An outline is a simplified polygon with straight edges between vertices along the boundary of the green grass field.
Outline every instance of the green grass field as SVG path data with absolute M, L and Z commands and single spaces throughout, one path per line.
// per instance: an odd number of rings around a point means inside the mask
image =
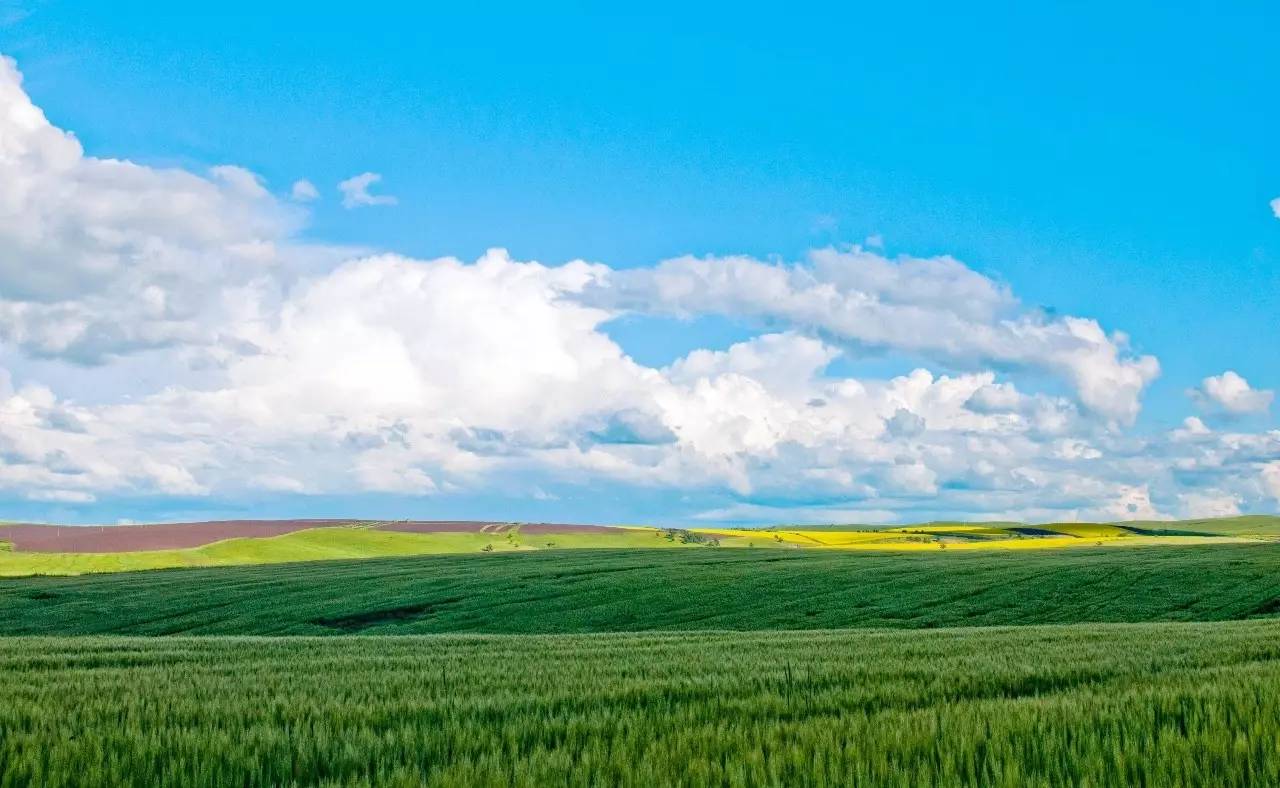
M 54 577 L 0 579 L 0 634 L 213 634 L 296 635 L 458 632 L 523 633 L 733 629 L 744 630 L 867 627 L 933 627 L 1055 623 L 1226 620 L 1280 612 L 1280 544 L 1032 551 L 944 551 L 897 553 L 813 550 L 590 550 L 451 555 Z
M 519 534 L 405 534 L 365 528 L 317 528 L 274 538 L 231 540 L 185 551 L 73 556 L 0 552 L 0 560 L 48 560 L 49 575 L 0 577 L 0 788 L 15 786 L 703 785 L 1241 786 L 1280 785 L 1280 544 L 1264 522 L 1243 519 L 1194 531 L 1185 525 L 1130 535 L 1120 526 L 1063 524 L 1020 536 L 1006 524 L 937 523 L 892 530 L 781 529 L 744 536 L 758 546 L 728 549 L 672 532 L 538 535 L 541 547 Z M 163 552 L 162 569 L 120 572 Z M 1021 544 L 1066 541 L 1076 549 L 1022 549 Z M 848 548 L 886 539 L 907 549 Z M 1233 544 L 1245 528 L 1254 541 Z
M 250 786 L 269 785 L 731 785 L 1046 785 L 1280 785 L 1280 621 L 1215 623 L 899 631 L 303 639 L 0 639 L 0 785 Z

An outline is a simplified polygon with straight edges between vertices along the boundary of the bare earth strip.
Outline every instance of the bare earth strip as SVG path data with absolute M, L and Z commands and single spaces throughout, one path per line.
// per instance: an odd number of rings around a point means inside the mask
M 24 524 L 0 525 L 0 541 L 11 542 L 14 551 L 56 553 L 107 553 L 192 548 L 232 538 L 278 536 L 306 529 L 344 524 L 345 520 L 231 520 L 219 521 L 143 525 L 75 526 Z
M 194 548 L 229 539 L 274 537 L 308 529 L 345 525 L 360 521 L 331 519 L 301 519 L 297 520 L 236 520 L 138 525 L 76 526 L 33 524 L 0 524 L 0 542 L 10 542 L 14 551 L 37 553 L 113 553 Z M 374 529 L 413 533 L 491 533 L 499 535 L 513 528 L 516 524 L 485 521 L 392 521 L 373 524 Z M 618 533 L 618 529 L 607 526 L 538 523 L 519 525 L 519 530 L 529 535 L 559 533 Z

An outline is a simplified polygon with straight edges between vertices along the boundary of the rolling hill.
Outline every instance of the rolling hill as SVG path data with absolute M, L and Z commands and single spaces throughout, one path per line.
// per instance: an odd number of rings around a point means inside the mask
M 743 548 L 912 552 L 943 550 L 1045 550 L 1065 548 L 1170 546 L 1271 540 L 1280 537 L 1280 517 L 1253 517 L 1216 521 L 1092 524 L 929 523 L 917 525 L 873 528 L 865 526 L 671 529 L 658 527 L 440 521 L 341 521 L 333 520 L 237 521 L 121 526 L 0 525 L 0 576 L 65 575 L 183 567 L 203 567 L 414 555 L 617 548 Z
M 866 552 L 834 550 L 692 549 L 556 550 L 347 560 L 55 577 L 0 578 L 0 634 L 141 634 L 328 635 L 454 632 L 531 633 L 725 629 L 746 630 L 882 627 L 918 628 L 1058 623 L 1222 620 L 1267 616 L 1280 612 L 1280 544 L 1174 546 L 1126 550 L 1086 547 L 1075 550 Z

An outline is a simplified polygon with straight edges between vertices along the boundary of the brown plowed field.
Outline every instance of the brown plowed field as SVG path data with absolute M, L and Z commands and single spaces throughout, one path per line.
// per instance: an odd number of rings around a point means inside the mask
M 282 520 L 274 521 L 232 520 L 202 522 L 104 526 L 71 526 L 26 524 L 0 525 L 0 541 L 11 542 L 15 551 L 38 552 L 68 552 L 101 553 L 190 548 L 232 538 L 277 536 L 305 529 L 346 523 L 350 520 Z
M 341 525 L 360 521 L 311 519 L 307 520 L 236 520 L 142 525 L 76 526 L 29 524 L 0 525 L 0 542 L 10 542 L 15 551 L 30 552 L 102 553 L 191 548 L 227 539 L 272 537 L 310 528 Z M 479 532 L 504 533 L 514 524 L 480 521 L 382 521 L 373 526 L 380 529 L 418 533 Z M 538 523 L 519 525 L 521 532 L 529 534 L 565 533 L 607 533 L 614 530 L 606 526 Z

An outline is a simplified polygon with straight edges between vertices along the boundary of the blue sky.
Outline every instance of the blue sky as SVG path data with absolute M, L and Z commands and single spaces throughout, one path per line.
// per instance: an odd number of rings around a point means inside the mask
M 1141 383 L 1140 408 L 1126 424 L 1083 426 L 1071 436 L 1128 465 L 1083 473 L 1102 486 L 1072 485 L 1045 496 L 1063 516 L 1107 510 L 1102 499 L 1142 483 L 1136 456 L 1158 463 L 1168 482 L 1149 491 L 1161 515 L 1197 513 L 1188 495 L 1225 502 L 1245 512 L 1275 509 L 1265 490 L 1276 417 L 1255 398 L 1223 403 L 1187 392 L 1230 369 L 1260 393 L 1280 387 L 1280 223 L 1268 203 L 1280 194 L 1280 103 L 1275 102 L 1280 14 L 1273 5 L 1109 4 L 831 7 L 780 16 L 772 8 L 651 7 L 646 15 L 603 15 L 575 5 L 437 11 L 373 5 L 359 12 L 310 4 L 222 3 L 206 13 L 157 10 L 152 3 L 1 4 L 0 51 L 16 60 L 24 91 L 55 127 L 75 132 L 87 155 L 200 174 L 230 163 L 257 174 L 281 204 L 304 213 L 275 240 L 330 249 L 302 267 L 309 276 L 334 267 L 352 250 L 386 251 L 414 260 L 476 260 L 494 246 L 553 267 L 577 258 L 644 275 L 661 261 L 688 255 L 799 263 L 812 249 L 857 245 L 889 260 L 952 257 L 1014 296 L 1019 314 L 1088 319 L 1128 335 L 1127 358 L 1157 357 L 1160 373 Z M 574 480 L 557 459 L 451 478 L 450 461 L 413 455 L 435 488 L 425 495 L 336 483 L 295 494 L 246 492 L 233 481 L 202 480 L 198 460 L 174 462 L 194 479 L 188 495 L 136 480 L 108 480 L 32 495 L 32 476 L 0 477 L 0 499 L 17 517 L 86 520 L 252 510 L 281 514 L 374 509 L 411 515 L 581 519 L 822 518 L 866 510 L 870 516 L 1045 514 L 1031 499 L 997 503 L 943 493 L 966 485 L 1013 494 L 1010 480 L 975 482 L 973 470 L 911 454 L 935 478 L 905 502 L 877 480 L 878 449 L 863 448 L 836 462 L 792 432 L 766 447 L 700 447 L 663 411 L 682 451 L 750 465 L 746 484 L 715 476 L 689 486 L 596 467 Z M 821 377 L 885 381 L 922 365 L 936 375 L 987 372 L 1029 394 L 1069 400 L 1091 418 L 1072 372 L 999 354 L 924 350 L 914 338 L 851 348 L 843 329 L 751 307 L 672 309 L 651 299 L 597 327 L 641 367 L 662 369 L 700 348 L 715 352 L 776 330 L 831 343 L 841 351 Z M 227 390 L 221 372 L 178 351 L 111 352 L 92 360 L 29 347 L 12 327 L 0 350 L 14 389 L 41 383 L 74 407 L 136 401 L 171 385 L 202 392 Z M 1228 472 L 1197 465 L 1164 445 L 1191 415 L 1215 435 L 1247 435 L 1255 444 Z M 395 196 L 396 204 L 344 209 L 335 186 L 362 171 L 382 174 L 372 192 Z M 297 209 L 285 194 L 298 178 L 316 184 L 322 198 Z M 854 479 L 838 490 L 805 486 L 818 469 Z M 565 419 L 612 419 L 588 408 Z

